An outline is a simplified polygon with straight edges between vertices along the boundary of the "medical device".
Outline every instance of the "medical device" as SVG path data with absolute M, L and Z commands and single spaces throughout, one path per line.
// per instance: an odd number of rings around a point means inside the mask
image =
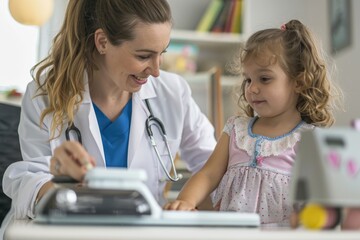
M 149 190 L 143 182 L 147 180 L 146 171 L 139 169 L 111 168 L 95 168 L 88 171 L 86 175 L 84 184 L 63 184 L 47 192 L 39 202 L 36 208 L 36 214 L 35 223 L 48 224 L 114 225 L 157 226 L 210 226 L 233 227 L 257 227 L 261 224 L 258 214 L 252 213 L 227 212 L 207 211 L 163 211 Z
M 309 228 L 321 228 L 321 222 L 324 222 L 325 216 L 330 211 L 339 213 L 338 209 L 347 208 L 360 208 L 360 156 L 359 152 L 360 132 L 351 128 L 339 127 L 333 127 L 328 129 L 317 128 L 313 131 L 303 133 L 300 141 L 292 176 L 291 194 L 291 198 L 294 203 L 298 202 L 302 202 L 306 204 L 302 211 L 304 218 L 303 220 L 309 223 Z M 320 219 L 317 223 L 315 219 Z
M 150 114 L 148 118 L 146 119 L 145 123 L 145 127 L 148 135 L 150 139 L 150 142 L 153 147 L 159 162 L 168 179 L 175 182 L 183 178 L 182 174 L 178 174 L 175 165 L 173 157 L 171 153 L 170 147 L 169 147 L 166 133 L 164 125 L 160 119 L 154 116 L 148 99 L 145 100 L 146 105 Z M 152 127 L 156 127 L 162 138 L 165 144 L 167 152 L 167 156 L 171 164 L 174 176 L 171 176 L 170 172 L 167 169 L 164 163 L 157 147 L 153 132 Z M 71 140 L 70 139 L 70 133 L 73 131 L 76 137 L 76 140 L 82 144 L 82 139 L 80 130 L 73 123 L 68 125 L 67 129 L 65 131 L 65 136 L 67 141 Z

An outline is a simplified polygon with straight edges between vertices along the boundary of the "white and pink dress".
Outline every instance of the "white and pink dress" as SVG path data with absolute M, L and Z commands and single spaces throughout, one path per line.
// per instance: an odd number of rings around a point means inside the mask
M 285 135 L 273 138 L 255 134 L 252 131 L 252 127 L 257 118 L 239 117 L 231 117 L 227 122 L 223 131 L 230 136 L 229 149 L 229 157 L 228 168 L 219 185 L 213 198 L 214 205 L 221 211 L 232 211 L 258 213 L 262 224 L 274 223 L 279 224 L 288 222 L 292 211 L 292 205 L 289 199 L 289 187 L 291 170 L 295 160 L 296 148 L 301 136 L 301 132 L 314 129 L 314 126 L 301 121 L 295 128 Z

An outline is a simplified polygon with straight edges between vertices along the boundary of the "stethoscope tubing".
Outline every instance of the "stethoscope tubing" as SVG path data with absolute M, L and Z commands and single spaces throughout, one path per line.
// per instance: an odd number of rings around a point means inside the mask
M 159 162 L 169 180 L 175 182 L 179 181 L 182 177 L 182 175 L 177 173 L 174 160 L 172 156 L 167 137 L 166 132 L 164 125 L 161 120 L 155 117 L 154 116 L 149 102 L 146 98 L 145 101 L 147 108 L 149 112 L 149 115 L 145 122 L 145 127 L 150 140 L 150 142 L 154 149 Z M 167 156 L 170 160 L 171 164 L 171 168 L 173 169 L 174 176 L 172 177 L 170 173 L 167 169 L 164 163 L 158 150 L 156 142 L 151 128 L 153 126 L 155 126 L 159 131 L 165 144 L 167 152 Z
M 70 123 L 65 131 L 65 136 L 67 141 L 70 141 L 70 132 L 74 132 L 77 139 L 76 139 L 81 145 L 82 143 L 82 138 L 80 130 L 74 125 L 74 123 L 71 124 Z

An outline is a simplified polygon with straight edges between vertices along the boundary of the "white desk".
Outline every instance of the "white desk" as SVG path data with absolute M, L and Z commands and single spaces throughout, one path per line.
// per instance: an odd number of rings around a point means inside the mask
M 62 240 L 66 239 L 77 240 L 129 240 L 179 240 L 183 239 L 192 240 L 233 240 L 237 239 L 250 240 L 338 240 L 360 240 L 360 231 L 310 231 L 300 230 L 278 229 L 255 229 L 233 228 L 203 228 L 187 227 L 128 227 L 106 226 L 62 226 L 40 225 L 23 222 L 19 222 L 11 226 L 6 230 L 4 240 Z

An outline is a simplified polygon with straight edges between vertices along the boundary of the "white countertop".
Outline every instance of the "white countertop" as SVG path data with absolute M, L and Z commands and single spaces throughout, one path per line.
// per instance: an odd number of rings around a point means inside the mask
M 110 226 L 68 226 L 42 225 L 23 222 L 18 222 L 8 227 L 6 231 L 4 240 L 35 240 L 62 239 L 81 240 L 79 239 L 94 240 L 110 240 L 115 239 L 138 240 L 142 239 L 151 240 L 178 240 L 183 239 L 192 240 L 233 240 L 237 239 L 258 240 L 349 240 L 360 240 L 360 231 L 342 231 L 338 230 L 316 231 L 309 231 L 301 229 L 295 230 L 285 229 L 258 229 L 211 227 L 213 228 L 203 227 L 138 227 Z

